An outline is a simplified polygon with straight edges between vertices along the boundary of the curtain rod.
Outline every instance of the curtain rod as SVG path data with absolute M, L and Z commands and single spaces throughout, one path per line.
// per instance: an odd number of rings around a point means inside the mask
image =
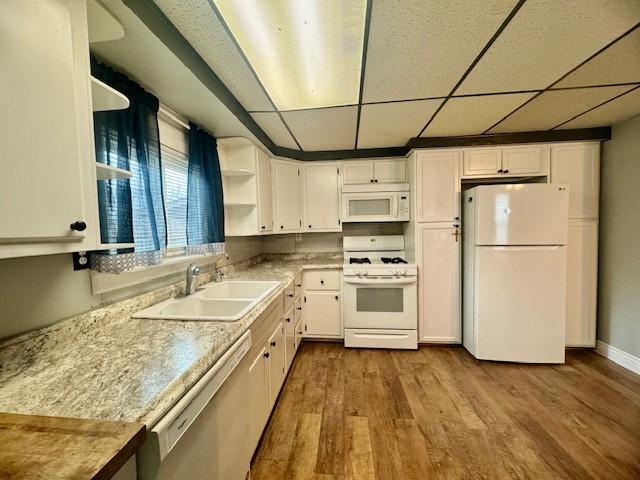
M 189 130 L 190 128 L 188 123 L 175 113 L 163 105 L 161 104 L 159 107 L 159 113 L 163 116 L 167 118 L 186 129 Z

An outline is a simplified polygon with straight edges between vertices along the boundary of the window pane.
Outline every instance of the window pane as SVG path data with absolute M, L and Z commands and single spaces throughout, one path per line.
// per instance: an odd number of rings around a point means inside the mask
M 167 217 L 168 248 L 186 247 L 186 226 L 187 204 L 187 186 L 188 160 L 186 155 L 163 145 L 161 145 L 165 187 L 164 196 L 165 209 Z

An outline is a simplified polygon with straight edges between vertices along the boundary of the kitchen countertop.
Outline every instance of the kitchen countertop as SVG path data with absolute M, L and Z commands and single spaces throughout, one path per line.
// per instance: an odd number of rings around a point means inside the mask
M 176 294 L 176 285 L 138 296 L 87 313 L 46 328 L 0 343 L 0 411 L 11 413 L 144 423 L 149 428 L 171 408 L 247 329 L 302 269 L 343 268 L 340 258 L 311 258 L 263 262 L 251 267 L 228 274 L 226 278 L 237 280 L 278 280 L 280 286 L 240 320 L 233 322 L 132 319 L 131 314 Z
M 87 479 L 98 480 L 111 478 L 135 453 L 145 439 L 146 433 L 144 425 L 140 424 L 38 416 L 0 413 L 0 478 L 10 478 L 14 480 L 41 479 L 54 480 L 58 479 L 73 480 Z

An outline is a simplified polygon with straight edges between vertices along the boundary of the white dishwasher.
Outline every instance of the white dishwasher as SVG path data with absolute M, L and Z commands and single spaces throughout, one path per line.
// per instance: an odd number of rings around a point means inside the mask
M 250 453 L 247 447 L 249 431 L 248 367 L 242 359 L 251 347 L 251 332 L 246 332 L 196 384 L 179 400 L 177 404 L 150 429 L 147 440 L 138 453 L 138 477 L 142 480 L 244 480 L 249 469 Z

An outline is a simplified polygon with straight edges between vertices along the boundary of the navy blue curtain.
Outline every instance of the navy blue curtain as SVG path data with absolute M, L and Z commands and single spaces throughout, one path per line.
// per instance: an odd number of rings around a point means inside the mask
M 189 155 L 187 201 L 187 244 L 191 246 L 225 242 L 222 180 L 215 138 L 199 128 L 194 124 L 190 122 L 189 139 Z
M 159 106 L 159 100 L 125 76 L 100 63 L 92 55 L 91 62 L 92 75 L 125 95 L 131 101 L 128 109 L 94 113 L 94 125 L 96 161 L 132 171 L 132 179 L 99 181 L 98 189 L 101 239 L 103 243 L 135 243 L 135 252 L 151 252 L 165 249 L 167 240 L 166 222 L 162 199 L 162 177 L 157 113 Z

